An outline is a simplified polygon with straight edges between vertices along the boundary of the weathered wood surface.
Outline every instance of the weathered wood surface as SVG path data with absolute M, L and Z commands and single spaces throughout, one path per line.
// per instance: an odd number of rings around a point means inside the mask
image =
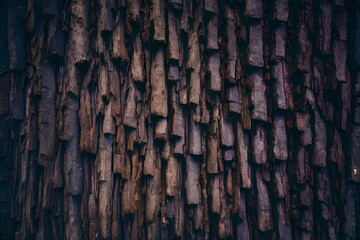
M 47 1 L 20 0 L 16 1 L 0 1 L 0 239 L 342 239 L 351 240 L 360 239 L 360 7 L 358 1 L 228 0 L 132 0 L 124 1 L 102 0 L 51 0 Z

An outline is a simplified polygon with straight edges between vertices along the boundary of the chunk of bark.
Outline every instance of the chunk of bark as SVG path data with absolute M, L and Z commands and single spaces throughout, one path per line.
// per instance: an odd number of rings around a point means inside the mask
M 172 62 L 170 62 L 168 66 L 168 80 L 172 81 L 176 81 L 180 80 L 180 75 L 178 63 Z
M 275 114 L 274 123 L 273 136 L 274 134 L 273 152 L 275 160 L 276 159 L 283 160 L 287 160 L 288 156 L 287 143 L 287 136 L 285 124 L 285 116 L 282 114 Z
M 344 41 L 338 40 L 339 41 L 335 41 L 333 47 L 334 61 L 335 69 L 335 73 L 337 81 L 344 82 L 346 81 L 346 65 L 347 53 L 346 44 Z
M 145 78 L 144 61 L 143 47 L 142 46 L 140 37 L 140 33 L 137 33 L 135 37 L 133 45 L 133 49 L 131 65 L 131 73 L 134 80 L 135 81 L 140 82 L 144 82 Z
M 183 138 L 179 138 L 181 139 L 175 140 L 174 147 L 174 154 L 181 155 L 183 155 L 185 151 L 185 139 Z
M 297 150 L 296 165 L 296 169 L 295 169 L 297 181 L 299 183 L 304 183 L 305 181 L 305 173 L 306 175 L 305 168 L 305 161 L 307 152 L 306 151 L 304 147 L 299 145 Z
M 313 204 L 313 193 L 311 187 L 306 183 L 304 187 L 304 188 L 301 189 L 300 196 L 300 200 L 302 205 L 304 206 L 311 207 Z M 312 225 L 312 223 L 310 224 L 305 223 L 305 228 L 311 230 L 312 227 L 308 226 L 311 225 Z M 305 215 L 308 215 L 310 213 L 305 213 Z
M 267 187 L 264 182 L 261 178 L 260 172 L 257 168 L 256 173 L 256 182 L 257 204 L 257 225 L 259 229 L 263 232 L 268 231 L 273 229 L 272 215 L 271 212 L 271 206 L 269 197 Z
M 252 66 L 257 67 L 263 67 L 264 65 L 263 50 L 263 23 L 262 21 L 260 22 L 251 24 L 249 27 L 249 35 L 247 53 L 247 63 Z
M 67 214 L 69 221 L 66 225 L 65 234 L 66 238 L 71 239 L 81 239 L 83 234 L 82 233 L 81 226 L 80 205 L 80 198 L 72 196 L 67 196 Z
M 65 161 L 64 167 L 65 179 L 66 184 L 67 183 L 68 187 L 67 191 L 73 196 L 83 194 L 83 169 L 81 157 L 80 153 L 79 138 L 78 116 L 77 113 L 79 108 L 79 104 L 77 98 L 67 97 L 67 104 L 64 132 L 64 140 L 66 140 L 64 159 Z
M 97 150 L 98 142 L 98 128 L 97 123 L 98 123 L 96 115 L 95 102 L 96 100 L 90 89 L 90 81 L 92 74 L 92 64 L 89 70 L 84 79 L 83 85 L 81 89 L 80 98 L 80 108 L 78 113 L 80 126 L 80 151 L 85 152 L 96 154 Z
M 99 80 L 98 78 L 99 86 L 99 91 L 102 102 L 104 104 L 108 103 L 110 99 L 110 80 L 108 71 L 107 66 L 106 66 L 102 64 L 100 66 Z
M 195 104 L 199 104 L 200 98 L 201 89 L 200 82 L 200 65 L 201 61 L 200 56 L 200 52 L 198 38 L 198 33 L 196 28 L 189 33 L 189 53 L 188 58 L 186 63 L 186 67 L 188 71 L 191 71 L 190 76 L 189 102 Z
M 89 19 L 90 1 L 72 1 L 70 4 L 70 11 L 71 15 L 70 24 L 71 29 L 70 33 L 69 42 L 69 49 L 70 53 L 67 55 L 74 59 L 72 61 L 77 64 L 81 64 L 88 61 L 89 47 Z
M 320 206 L 320 211 L 321 217 L 325 220 L 329 220 L 330 216 L 330 207 L 332 204 L 331 190 L 329 177 L 328 173 L 327 168 L 323 168 L 314 174 L 314 180 L 315 190 L 314 188 L 315 197 L 318 202 Z
M 98 174 L 99 182 L 110 182 L 112 178 L 112 167 L 111 169 L 112 163 L 112 140 L 110 135 L 105 135 L 101 130 L 100 135 L 100 139 L 98 152 L 98 160 L 97 158 L 98 164 Z
M 249 163 L 249 138 L 248 133 L 244 132 L 243 125 L 239 122 L 237 122 L 236 140 L 237 144 L 237 167 L 239 174 L 240 172 L 241 187 L 244 188 L 250 188 L 252 184 L 251 179 L 251 171 Z
M 320 27 L 318 44 L 319 48 L 322 52 L 324 54 L 329 55 L 330 53 L 331 30 L 332 18 L 332 8 L 330 4 L 320 4 L 321 17 L 320 15 L 319 19 Z
M 207 24 L 207 37 L 206 48 L 209 50 L 217 50 L 219 49 L 218 42 L 218 19 L 216 16 L 212 16 L 214 17 L 211 17 Z
M 287 215 L 286 210 L 283 202 L 281 202 L 277 204 L 277 209 L 276 207 L 278 218 L 278 228 L 279 238 L 284 240 L 288 240 L 292 239 L 291 236 L 291 227 L 288 222 L 287 224 L 286 213 Z
M 227 54 L 227 60 L 226 77 L 227 81 L 231 82 L 235 82 L 236 74 L 236 61 L 238 57 L 237 50 L 236 27 L 231 10 L 228 10 L 228 12 L 231 12 L 231 17 L 228 18 L 226 24 L 227 29 L 226 30 L 226 36 L 227 40 L 226 44 Z
M 202 154 L 201 139 L 202 136 L 201 133 L 200 125 L 199 124 L 195 122 L 194 116 L 193 115 L 190 124 L 189 140 L 189 153 L 193 155 L 200 155 Z M 194 115 L 194 113 L 191 114 Z
M 283 59 L 285 58 L 286 50 L 285 45 L 286 47 L 286 39 L 287 35 L 286 34 L 286 25 L 282 24 L 281 24 L 275 28 L 275 40 L 273 49 L 272 54 L 272 59 L 276 60 Z
M 147 175 L 154 176 L 155 172 L 155 168 L 156 154 L 154 147 L 154 140 L 153 136 L 154 132 L 153 127 L 152 125 L 149 125 L 148 130 L 149 141 L 148 141 L 145 154 L 144 166 L 143 169 L 145 177 Z
M 326 157 L 327 153 L 326 150 L 327 146 L 326 127 L 324 121 L 320 115 L 316 110 L 315 113 L 315 124 L 314 122 L 315 128 L 315 137 L 314 146 L 313 161 L 313 165 L 321 167 L 325 167 L 326 165 Z
M 112 1 L 110 0 L 102 0 L 100 1 L 99 2 L 100 13 L 99 16 L 99 25 L 98 27 L 102 34 L 110 32 L 112 32 L 114 23 L 112 12 L 111 13 L 112 7 Z
M 167 101 L 167 90 L 165 78 L 164 63 L 164 51 L 162 47 L 154 51 L 154 56 L 151 63 L 151 114 L 164 117 L 167 117 L 168 112 Z
M 64 57 L 65 43 L 64 39 L 65 39 L 64 33 L 61 26 L 62 22 L 61 23 L 62 20 L 60 15 L 62 10 L 61 1 L 59 1 L 59 4 L 55 4 L 55 5 L 59 5 L 52 11 L 55 11 L 55 17 L 48 20 L 48 24 L 47 49 L 47 55 L 52 59 L 56 59 L 62 60 Z
M 116 174 L 122 174 L 123 172 L 123 167 L 124 167 L 123 165 L 125 161 L 125 156 L 122 154 L 114 154 L 113 157 L 113 173 Z
M 153 38 L 156 41 L 162 42 L 166 43 L 165 29 L 166 31 L 166 24 L 164 16 L 164 8 L 165 10 L 164 2 L 160 0 L 152 0 L 152 4 L 151 15 L 150 17 L 152 21 L 154 29 L 154 33 Z
M 53 180 L 54 182 L 53 187 L 55 188 L 59 188 L 63 187 L 64 181 L 63 168 L 64 160 L 63 156 L 64 152 L 64 142 L 60 141 L 58 146 L 57 153 L 55 158 L 54 171 L 54 175 Z
M 333 141 L 332 145 L 330 149 L 330 159 L 333 163 L 337 164 L 339 170 L 343 175 L 345 160 L 345 158 L 343 150 L 343 145 L 341 137 L 341 135 L 338 130 L 335 129 L 333 136 Z
M 279 21 L 285 21 L 285 23 L 288 19 L 289 13 L 289 9 L 288 0 L 276 0 L 274 5 L 273 18 Z
M 112 113 L 112 104 L 113 100 L 111 100 L 105 107 L 105 111 L 103 123 L 103 130 L 104 134 L 109 134 L 114 135 L 115 133 L 115 124 Z
M 338 34 L 338 38 L 343 41 L 346 41 L 347 39 L 347 19 L 347 14 L 345 10 L 346 9 L 339 9 L 335 16 L 335 24 Z
M 123 17 L 122 18 L 121 14 L 119 10 L 116 15 L 116 19 L 115 21 L 114 28 L 112 36 L 112 40 L 113 44 L 112 49 L 112 57 L 115 59 L 119 59 L 122 64 L 126 64 L 129 61 L 128 56 L 127 50 L 125 44 L 125 25 Z M 136 1 L 131 1 L 134 2 Z
M 267 104 L 266 97 L 265 93 L 266 89 L 265 83 L 263 81 L 263 74 L 262 70 L 257 70 L 253 72 L 247 77 L 248 86 L 249 85 L 251 89 L 251 101 L 253 108 L 251 116 L 252 119 L 256 120 L 267 121 Z
M 53 160 L 55 151 L 56 137 L 56 123 L 55 108 L 56 82 L 55 71 L 54 66 L 47 62 L 43 62 L 41 67 L 42 77 L 42 88 L 41 92 L 40 113 L 40 127 L 39 146 L 39 150 L 41 157 L 45 160 Z
M 275 189 L 274 189 L 276 197 L 280 198 L 284 198 L 289 195 L 288 176 L 287 178 L 286 170 L 286 166 L 285 162 L 280 162 L 280 163 L 275 165 L 274 168 L 274 179 Z
M 302 146 L 307 146 L 312 144 L 312 130 L 310 124 L 310 115 L 307 113 L 296 113 L 296 125 L 297 129 L 303 132 L 301 135 L 301 142 Z
M 168 136 L 167 133 L 167 119 L 165 118 L 161 118 L 156 122 L 155 135 L 155 139 L 160 140 L 166 140 Z
M 210 137 L 208 140 L 208 150 L 207 159 L 207 170 L 209 174 L 217 173 L 219 172 L 219 168 L 218 159 L 220 155 L 220 146 L 219 140 L 220 140 L 218 136 L 210 136 Z
M 132 128 L 136 128 L 137 126 L 136 106 L 135 94 L 135 90 L 133 86 L 130 86 L 130 87 L 128 90 L 126 101 L 124 116 L 124 125 L 125 125 Z
M 242 108 L 241 103 L 241 96 L 238 95 L 240 95 L 237 87 L 235 86 L 230 87 L 226 88 L 226 98 L 228 102 L 228 111 L 231 113 L 235 113 L 239 114 L 240 113 Z
M 200 184 L 199 179 L 200 169 L 199 162 L 196 160 L 191 155 L 187 155 L 186 158 L 186 171 L 185 182 L 186 196 L 187 204 L 199 204 L 201 200 Z
M 222 145 L 228 147 L 232 147 L 234 144 L 235 138 L 232 123 L 231 121 L 221 118 L 220 123 L 220 127 L 221 133 L 220 131 L 221 141 Z
M 210 209 L 212 213 L 220 214 L 221 210 L 221 206 L 220 185 L 220 176 L 221 175 L 218 174 L 214 175 L 209 179 L 210 183 L 209 182 L 210 187 L 210 191 L 209 193 L 211 200 L 211 202 Z
M 296 115 L 296 120 L 295 124 L 297 129 L 300 131 L 306 131 L 306 127 L 307 129 L 309 126 L 309 118 L 310 118 L 309 114 L 305 112 L 306 113 L 297 112 Z
M 155 221 L 160 210 L 161 184 L 161 163 L 160 159 L 156 159 L 154 171 L 154 176 L 147 179 L 146 190 L 146 195 L 145 216 L 145 220 L 148 222 L 153 222 Z
M 132 1 L 128 1 L 127 3 L 126 20 L 130 22 L 131 24 L 135 24 L 139 23 L 141 19 L 140 19 L 141 1 L 139 0 L 136 0 Z
M 111 234 L 110 230 L 111 226 L 112 203 L 111 198 L 112 186 L 112 182 L 105 181 L 99 183 L 99 202 L 100 202 L 98 211 L 99 213 L 99 218 L 100 232 L 102 237 L 106 239 L 107 238 L 109 238 Z
M 210 13 L 214 13 L 213 14 L 218 12 L 218 5 L 217 1 L 213 0 L 209 0 L 209 1 L 204 2 L 204 10 Z
M 119 193 L 120 188 L 119 187 L 120 183 L 119 179 L 116 179 L 115 177 L 114 184 L 114 191 L 112 199 L 112 205 L 113 209 L 111 223 L 111 238 L 114 239 L 119 239 L 122 235 L 123 230 L 121 228 L 121 210 L 120 205 L 118 204 L 120 201 L 120 191 Z
M 255 123 L 254 126 L 252 142 L 253 152 L 253 159 L 256 164 L 265 164 L 267 161 L 267 137 L 264 125 L 261 123 Z
M 227 149 L 223 151 L 223 159 L 226 161 L 232 161 L 235 157 L 235 151 L 231 149 Z
M 185 128 L 185 121 L 183 112 L 179 105 L 176 103 L 172 104 L 175 106 L 173 112 L 172 122 L 171 127 L 171 135 L 175 137 L 178 137 L 183 138 L 185 133 L 184 134 Z
M 169 30 L 168 39 L 168 56 L 169 60 L 174 60 L 179 61 L 180 59 L 180 41 L 179 37 L 180 31 L 180 23 L 176 13 L 172 9 L 168 9 L 168 32 Z
M 220 73 L 220 57 L 219 53 L 214 53 L 209 57 L 208 66 L 209 80 L 210 82 L 209 87 L 210 91 L 221 91 L 222 89 L 222 83 Z
M 148 139 L 147 133 L 146 122 L 146 117 L 144 115 L 148 113 L 143 113 L 146 111 L 143 111 L 139 114 L 141 114 L 139 118 L 137 129 L 137 135 L 136 133 L 137 138 L 136 140 L 138 144 L 143 144 L 147 143 Z
M 311 67 L 310 66 L 310 55 L 312 51 L 312 46 L 308 36 L 308 29 L 305 24 L 301 23 L 299 26 L 297 38 L 298 38 L 298 42 L 297 63 L 297 68 L 299 71 L 306 72 L 310 72 Z
M 286 64 L 281 61 L 272 65 L 271 72 L 271 77 L 275 79 L 275 89 L 274 94 L 276 105 L 276 107 L 283 110 L 287 109 L 287 105 L 285 89 L 284 84 L 285 79 L 284 71 L 285 65 Z
M 251 114 L 250 110 L 251 106 L 251 99 L 250 93 L 246 93 L 242 94 L 242 104 L 243 106 L 242 110 L 242 114 L 241 119 L 244 124 L 244 128 L 250 130 L 251 128 L 252 123 L 251 118 Z
M 166 176 L 166 195 L 172 197 L 176 195 L 178 191 L 179 185 L 179 178 L 178 174 L 179 168 L 178 160 L 174 157 L 171 156 L 169 159 L 168 163 L 167 161 Z
M 246 0 L 246 5 L 245 14 L 247 17 L 256 18 L 262 18 L 263 16 L 263 1 L 261 0 Z
M 65 146 L 65 154 L 64 158 L 65 162 L 64 170 L 65 176 L 65 181 L 68 186 L 68 194 L 69 192 L 72 196 L 81 195 L 83 192 L 83 169 L 79 148 L 79 141 L 78 137 L 74 137 L 68 141 L 67 142 Z

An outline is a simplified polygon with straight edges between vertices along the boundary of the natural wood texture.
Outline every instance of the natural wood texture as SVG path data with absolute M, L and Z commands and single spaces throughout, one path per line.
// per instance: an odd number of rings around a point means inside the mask
M 47 0 L 0 0 L 0 239 L 293 239 L 360 239 L 360 6 L 358 1 L 252 0 Z

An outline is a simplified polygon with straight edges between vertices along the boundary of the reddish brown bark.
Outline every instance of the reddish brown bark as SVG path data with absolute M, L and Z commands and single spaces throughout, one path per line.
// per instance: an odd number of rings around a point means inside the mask
M 124 1 L 102 0 L 75 1 L 55 0 L 43 1 L 19 0 L 15 1 L 0 1 L 0 239 L 313 239 L 360 239 L 360 227 L 360 5 L 356 1 L 220 0 L 178 0 Z

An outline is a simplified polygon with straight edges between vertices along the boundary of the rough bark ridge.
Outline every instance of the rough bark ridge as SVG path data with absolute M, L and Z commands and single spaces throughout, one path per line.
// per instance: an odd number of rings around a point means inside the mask
M 314 239 L 360 239 L 360 4 L 350 0 L 150 0 L 14 0 L 0 2 L 0 239 Z

